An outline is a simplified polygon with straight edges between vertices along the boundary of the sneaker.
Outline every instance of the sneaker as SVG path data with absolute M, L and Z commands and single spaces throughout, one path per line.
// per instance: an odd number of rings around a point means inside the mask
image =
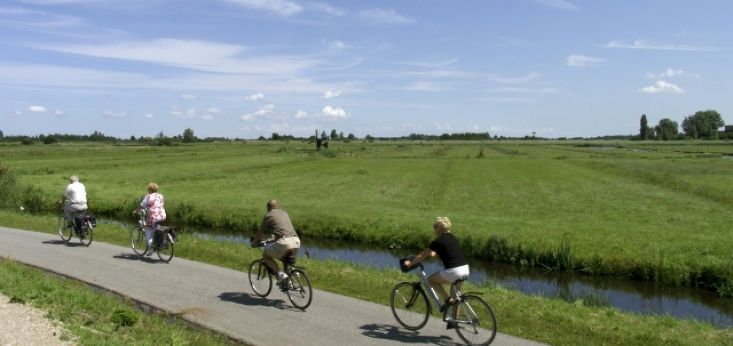
M 445 300 L 443 305 L 440 308 L 440 312 L 443 313 L 451 306 L 455 304 L 457 302 L 451 297 L 450 297 Z
M 286 279 L 287 279 L 288 275 L 283 272 L 278 272 L 277 275 L 277 283 L 280 284 Z

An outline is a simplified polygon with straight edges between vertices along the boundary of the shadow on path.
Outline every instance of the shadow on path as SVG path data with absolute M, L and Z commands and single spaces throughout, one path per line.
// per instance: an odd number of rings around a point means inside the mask
M 450 346 L 465 345 L 462 343 L 456 342 L 447 336 L 434 336 L 420 335 L 418 331 L 411 331 L 402 329 L 396 326 L 384 324 L 369 324 L 359 327 L 363 330 L 362 334 L 369 337 L 380 339 L 394 340 L 402 343 L 425 344 L 432 344 L 444 346 Z
M 78 239 L 76 242 L 70 240 L 69 242 L 64 242 L 66 241 L 55 239 L 57 240 L 50 240 L 42 241 L 43 244 L 62 245 L 64 245 L 72 247 L 77 247 L 81 246 L 82 247 L 87 247 L 79 242 L 78 243 Z
M 269 306 L 277 308 L 281 310 L 286 310 L 300 312 L 303 311 L 288 304 L 285 300 L 279 299 L 273 299 L 263 298 L 240 292 L 223 292 L 218 297 L 220 300 L 244 305 L 255 306 Z
M 112 257 L 118 259 L 135 260 L 148 263 L 166 263 L 163 261 L 158 259 L 154 259 L 150 257 L 146 256 L 140 256 L 133 254 L 125 253 L 121 253 L 123 254 L 116 255 Z

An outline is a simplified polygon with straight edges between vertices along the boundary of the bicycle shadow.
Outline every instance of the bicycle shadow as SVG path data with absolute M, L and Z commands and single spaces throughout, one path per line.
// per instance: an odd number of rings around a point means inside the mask
M 133 254 L 125 253 L 121 253 L 121 254 L 113 256 L 113 258 L 120 259 L 131 260 L 135 260 L 148 263 L 165 263 L 164 261 L 157 259 L 153 259 L 152 257 L 144 256 L 140 256 Z
M 223 292 L 218 297 L 220 300 L 250 306 L 263 306 L 274 307 L 283 310 L 288 310 L 301 312 L 303 311 L 290 305 L 284 300 L 280 299 L 264 298 L 240 292 Z
M 61 245 L 65 245 L 71 247 L 78 247 L 80 246 L 85 247 L 85 245 L 77 241 L 76 242 L 72 241 L 66 242 L 65 241 L 56 239 L 57 240 L 50 240 L 42 241 L 43 244 Z
M 411 331 L 400 328 L 396 326 L 384 324 L 374 324 L 369 324 L 358 327 L 363 330 L 362 334 L 372 338 L 398 341 L 402 343 L 427 344 L 432 344 L 444 346 L 452 346 L 463 345 L 465 344 L 457 342 L 447 336 L 436 336 L 420 335 L 418 331 Z

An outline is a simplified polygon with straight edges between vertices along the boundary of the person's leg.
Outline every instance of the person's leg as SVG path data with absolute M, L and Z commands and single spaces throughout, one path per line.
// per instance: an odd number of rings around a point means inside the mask
M 277 274 L 279 270 L 278 264 L 277 263 L 274 259 L 274 249 L 270 248 L 271 249 L 266 249 L 263 253 L 263 259 L 264 263 L 268 269 L 271 274 Z
M 448 294 L 443 285 L 451 283 L 452 282 L 446 279 L 441 276 L 441 272 L 436 272 L 429 277 L 429 281 L 430 285 L 434 288 L 436 292 L 443 301 L 447 300 Z

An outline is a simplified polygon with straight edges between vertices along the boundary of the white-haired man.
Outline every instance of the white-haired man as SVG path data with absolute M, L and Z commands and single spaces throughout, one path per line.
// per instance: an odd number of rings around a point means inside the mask
M 74 215 L 83 212 L 88 208 L 87 203 L 87 195 L 85 187 L 82 183 L 79 182 L 79 178 L 75 175 L 72 175 L 69 179 L 69 183 L 64 192 L 64 214 L 66 219 L 70 221 L 73 220 Z

